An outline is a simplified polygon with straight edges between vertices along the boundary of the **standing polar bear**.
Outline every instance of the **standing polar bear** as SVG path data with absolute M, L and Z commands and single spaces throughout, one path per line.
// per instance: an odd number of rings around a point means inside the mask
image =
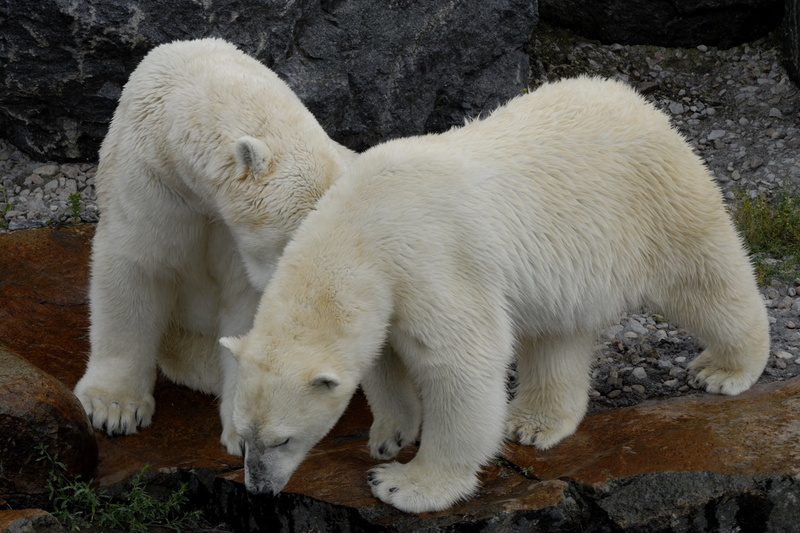
M 132 433 L 151 422 L 155 406 L 153 394 L 158 365 L 167 377 L 203 392 L 221 396 L 222 442 L 230 453 L 241 454 L 241 443 L 232 423 L 233 394 L 237 376 L 235 360 L 217 344 L 218 336 L 243 334 L 250 328 L 259 298 L 288 239 L 321 195 L 343 172 L 355 154 L 331 140 L 289 87 L 267 68 L 222 40 L 208 39 L 161 45 L 149 53 L 129 78 L 101 150 L 96 184 L 102 216 L 94 238 L 90 290 L 91 325 L 89 366 L 74 390 L 96 426 L 112 433 Z
M 246 336 L 222 339 L 241 365 L 233 421 L 246 446 L 245 479 L 251 492 L 279 492 L 309 449 L 331 429 L 361 381 L 374 415 L 369 446 L 373 457 L 389 459 L 421 433 L 419 452 L 411 462 L 382 464 L 369 473 L 373 495 L 406 512 L 440 511 L 473 493 L 480 467 L 501 450 L 504 435 L 544 450 L 573 433 L 586 412 L 593 336 L 625 310 L 645 305 L 662 311 L 690 328 L 707 346 L 690 367 L 708 391 L 736 395 L 751 386 L 763 371 L 769 350 L 767 318 L 748 259 L 708 171 L 664 116 L 621 83 L 580 78 L 553 84 L 516 99 L 487 117 L 442 134 L 396 140 L 366 151 L 320 201 L 291 240 L 262 299 L 252 329 Z M 506 369 L 516 353 L 519 381 L 516 397 L 506 404 Z M 386 341 L 396 352 L 380 349 Z

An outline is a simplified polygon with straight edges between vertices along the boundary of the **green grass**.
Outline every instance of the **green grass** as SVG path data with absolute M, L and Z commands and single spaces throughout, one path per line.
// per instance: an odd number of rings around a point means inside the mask
M 5 186 L 0 186 L 0 192 L 2 196 L 2 201 L 4 205 L 3 209 L 0 213 L 0 228 L 5 228 L 7 224 L 5 220 L 5 216 L 11 209 L 11 205 L 8 199 L 6 188 Z
M 70 203 L 70 208 L 71 214 L 72 224 L 76 224 L 80 222 L 81 206 L 81 192 L 75 192 L 68 195 L 68 199 Z
M 782 190 L 768 197 L 762 196 L 751 197 L 743 191 L 737 193 L 731 209 L 734 221 L 745 242 L 752 253 L 759 283 L 766 284 L 772 279 L 787 280 L 800 276 L 800 194 L 796 191 Z
M 67 475 L 66 467 L 57 457 L 50 454 L 43 445 L 39 445 L 40 456 L 37 461 L 46 461 L 50 467 L 50 475 L 46 485 L 53 508 L 52 514 L 60 521 L 65 528 L 75 531 L 91 527 L 98 527 L 134 533 L 146 533 L 153 527 L 178 531 L 183 531 L 195 527 L 200 517 L 201 511 L 182 511 L 188 500 L 187 491 L 189 486 L 184 483 L 175 491 L 162 500 L 157 499 L 147 492 L 143 478 L 144 470 L 133 477 L 126 491 L 118 498 L 113 498 L 106 493 L 91 487 L 89 483 Z

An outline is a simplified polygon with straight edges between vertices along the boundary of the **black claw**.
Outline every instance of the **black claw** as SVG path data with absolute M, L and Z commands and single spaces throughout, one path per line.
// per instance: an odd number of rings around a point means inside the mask
M 402 433 L 399 431 L 397 431 L 395 435 L 395 441 L 398 447 L 402 447 Z
M 378 449 L 379 455 L 385 455 L 387 451 L 387 446 L 384 442 Z
M 377 486 L 381 484 L 382 482 L 381 480 L 377 480 L 373 479 L 375 480 L 370 480 L 370 482 L 373 486 Z
M 393 493 L 397 491 L 398 489 L 397 487 L 393 487 L 389 489 L 388 490 L 389 493 Z
M 370 482 L 374 480 L 374 473 L 372 472 L 371 471 L 368 475 L 368 481 Z

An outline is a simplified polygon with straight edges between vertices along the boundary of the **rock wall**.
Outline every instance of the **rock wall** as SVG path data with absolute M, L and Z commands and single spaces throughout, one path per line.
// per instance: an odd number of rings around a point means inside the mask
M 785 66 L 790 76 L 796 84 L 800 85 L 800 0 L 786 0 L 783 27 L 784 32 L 783 39 L 783 53 Z
M 524 50 L 537 20 L 537 0 L 430 0 L 425 2 L 353 0 L 208 0 L 121 0 L 6 0 L 0 7 L 0 129 L 7 140 L 29 153 L 45 160 L 94 160 L 126 78 L 149 49 L 173 40 L 215 36 L 230 40 L 278 72 L 301 97 L 333 137 L 355 149 L 362 149 L 385 139 L 447 128 L 519 94 L 527 84 L 528 58 Z
M 543 0 L 539 3 L 542 20 L 569 28 L 586 37 L 599 40 L 607 44 L 644 44 L 691 47 L 703 44 L 726 48 L 755 38 L 776 27 L 780 22 L 783 10 L 783 0 L 611 0 L 599 2 L 595 0 Z

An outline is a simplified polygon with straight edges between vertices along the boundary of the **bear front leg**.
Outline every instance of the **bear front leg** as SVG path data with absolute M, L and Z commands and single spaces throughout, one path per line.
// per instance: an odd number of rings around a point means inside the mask
M 368 479 L 374 496 L 403 511 L 413 513 L 441 511 L 472 495 L 477 489 L 479 482 L 477 474 L 483 464 L 490 460 L 501 449 L 506 406 L 505 377 L 505 365 L 501 363 L 494 369 L 479 364 L 467 369 L 452 369 L 444 375 L 429 367 L 420 381 L 423 406 L 423 424 L 420 448 L 414 459 L 404 465 L 396 462 L 378 466 L 370 471 Z
M 568 335 L 541 337 L 537 339 L 519 339 L 517 357 L 518 387 L 509 408 L 509 417 L 506 430 L 508 438 L 526 445 L 532 445 L 542 450 L 547 449 L 575 432 L 586 411 L 588 404 L 588 390 L 590 386 L 590 374 L 592 335 L 577 332 Z
M 373 415 L 373 423 L 370 429 L 369 447 L 371 456 L 378 459 L 389 459 L 397 455 L 401 449 L 417 441 L 422 417 L 422 410 L 418 391 L 408 375 L 406 367 L 391 347 L 386 345 L 377 363 L 361 383 Z
M 238 254 L 225 254 L 221 257 L 227 257 L 229 262 L 223 265 L 221 271 L 229 276 L 221 285 L 221 292 L 222 303 L 219 316 L 219 329 L 222 337 L 237 337 L 245 334 L 251 329 L 261 294 L 250 286 L 243 266 L 238 259 Z M 229 350 L 218 343 L 220 368 L 222 377 L 222 390 L 220 400 L 220 414 L 222 429 L 220 441 L 230 455 L 243 456 L 243 442 L 233 423 L 234 400 L 238 379 L 238 363 Z
M 146 427 L 151 423 L 155 408 L 154 391 L 157 368 L 157 352 L 174 300 L 173 284 L 166 280 L 155 279 L 150 273 L 120 257 L 108 256 L 101 245 L 95 252 L 90 290 L 91 320 L 90 337 L 91 351 L 86 372 L 75 388 L 75 394 L 90 417 L 95 428 L 105 430 L 109 435 L 135 433 L 139 427 Z

